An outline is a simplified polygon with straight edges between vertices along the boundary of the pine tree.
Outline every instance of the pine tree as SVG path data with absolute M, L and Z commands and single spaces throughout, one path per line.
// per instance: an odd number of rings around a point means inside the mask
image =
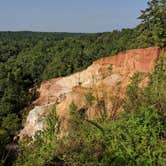
M 154 46 L 165 47 L 166 45 L 166 0 L 152 0 L 148 2 L 148 6 L 145 10 L 141 11 L 142 15 L 138 18 L 142 20 L 142 22 L 140 26 L 140 32 L 141 34 L 139 39 L 143 42 L 145 46 Z

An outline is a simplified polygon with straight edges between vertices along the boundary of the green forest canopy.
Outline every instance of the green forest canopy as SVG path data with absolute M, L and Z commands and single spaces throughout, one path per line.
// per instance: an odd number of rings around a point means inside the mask
M 36 97 L 35 93 L 28 93 L 29 88 L 31 88 L 39 84 L 41 81 L 56 77 L 63 76 L 79 71 L 85 68 L 95 60 L 101 57 L 115 54 L 121 51 L 136 48 L 141 48 L 153 46 L 157 46 L 162 48 L 166 46 L 166 0 L 152 0 L 148 2 L 148 7 L 143 11 L 139 18 L 142 22 L 136 28 L 130 29 L 115 30 L 111 32 L 99 33 L 94 34 L 56 33 L 30 32 L 0 32 L 0 155 L 3 159 L 4 151 L 4 147 L 12 140 L 14 135 L 17 133 L 21 126 L 22 110 L 31 103 L 32 100 Z

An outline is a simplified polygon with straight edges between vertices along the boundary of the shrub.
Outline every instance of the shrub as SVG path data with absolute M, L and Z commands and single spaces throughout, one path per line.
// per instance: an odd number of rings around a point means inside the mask
M 26 166 L 42 166 L 51 164 L 52 160 L 54 160 L 56 147 L 57 143 L 57 134 L 59 129 L 58 124 L 58 119 L 57 119 L 55 110 L 54 108 L 48 116 L 46 121 L 47 123 L 47 127 L 43 131 L 37 132 L 35 137 L 34 142 L 32 142 L 28 143 L 26 140 L 22 140 L 22 144 L 20 146 L 21 150 L 20 148 L 19 156 L 16 162 L 16 165 L 21 166 L 19 165 Z

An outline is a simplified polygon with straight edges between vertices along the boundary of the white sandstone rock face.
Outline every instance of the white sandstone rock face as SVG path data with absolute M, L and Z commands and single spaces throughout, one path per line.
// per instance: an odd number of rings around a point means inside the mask
M 23 136 L 34 137 L 37 130 L 38 131 L 42 131 L 44 127 L 45 123 L 46 116 L 47 116 L 50 111 L 49 111 L 53 105 L 49 104 L 50 105 L 36 106 L 29 112 L 29 113 L 27 117 L 27 118 L 24 129 L 20 132 L 20 136 L 23 137 Z
M 73 88 L 73 87 L 78 86 L 86 87 L 90 87 L 98 81 L 102 79 L 102 73 L 99 72 L 101 68 L 101 65 L 95 64 L 93 64 L 85 70 L 81 72 L 78 72 L 69 76 L 64 77 L 55 79 L 52 79 L 42 84 L 39 90 L 40 96 L 35 102 L 35 104 L 39 105 L 43 104 L 56 103 L 62 102 L 61 101 L 60 97 L 61 99 L 62 95 L 64 100 L 65 97 L 63 96 L 65 96 L 71 93 Z

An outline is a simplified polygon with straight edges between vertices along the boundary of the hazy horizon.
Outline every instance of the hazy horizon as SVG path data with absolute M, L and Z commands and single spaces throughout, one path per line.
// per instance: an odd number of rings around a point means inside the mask
M 45 32 L 58 32 L 81 33 L 86 33 L 109 32 L 115 29 L 119 30 L 123 28 L 132 28 L 139 24 L 139 20 L 136 18 L 140 15 L 140 11 L 146 7 L 147 0 L 142 0 L 138 1 L 128 0 L 124 1 L 120 0 L 112 1 L 114 0 L 90 0 L 92 1 L 84 0 L 85 1 L 77 0 L 69 0 L 71 1 L 63 0 L 40 0 L 36 1 L 30 0 L 26 1 L 20 0 L 10 1 L 12 0 L 0 0 L 0 31 L 22 31 Z

